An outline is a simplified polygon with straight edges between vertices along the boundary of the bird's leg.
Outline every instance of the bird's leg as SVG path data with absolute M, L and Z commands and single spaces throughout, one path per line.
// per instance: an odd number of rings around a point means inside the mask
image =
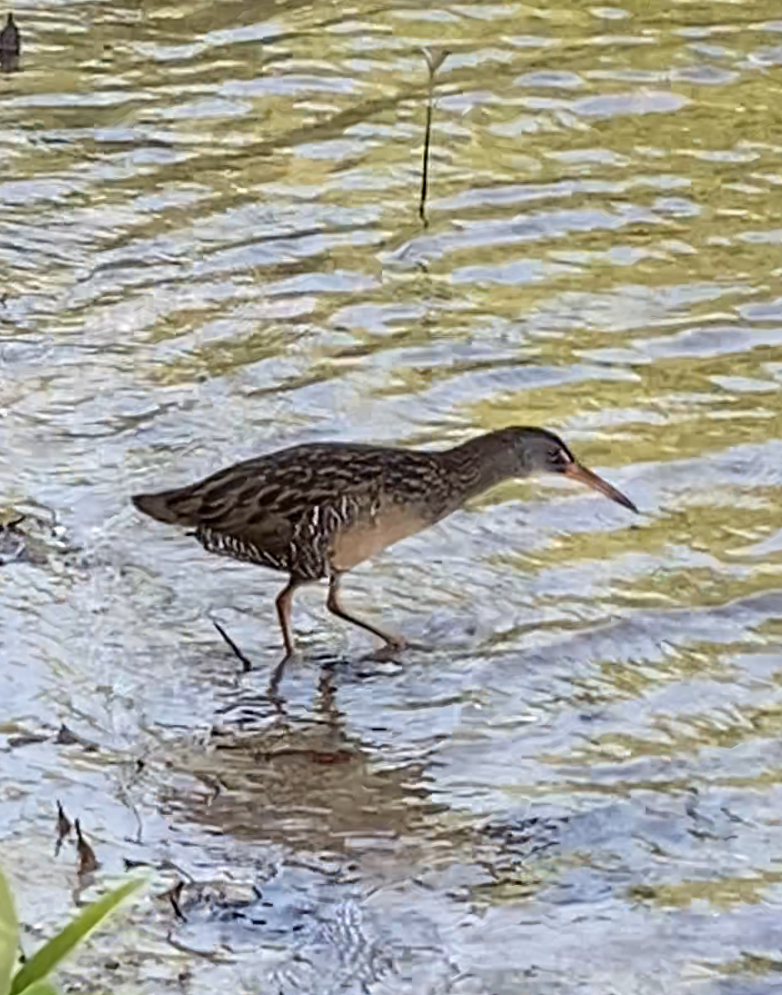
M 278 596 L 276 600 L 276 607 L 286 653 L 286 658 L 295 655 L 295 650 L 291 628 L 291 613 L 293 593 L 302 584 L 298 579 L 290 578 L 288 583 Z
M 333 614 L 372 633 L 382 639 L 385 643 L 387 648 L 394 650 L 403 650 L 407 644 L 404 638 L 387 633 L 364 621 L 348 613 L 341 604 L 339 587 L 340 575 L 335 573 L 330 576 L 326 606 L 328 610 Z
M 276 600 L 277 613 L 285 647 L 286 655 L 274 671 L 272 679 L 272 684 L 275 688 L 281 678 L 284 666 L 291 657 L 295 656 L 295 649 L 292 636 L 290 620 L 291 614 L 292 597 L 295 591 L 304 582 L 291 578 Z M 244 672 L 252 671 L 252 663 L 218 621 L 212 620 L 215 627 L 223 639 L 242 663 Z
M 281 591 L 276 600 L 277 615 L 284 643 L 285 655 L 273 671 L 268 690 L 269 696 L 273 699 L 277 698 L 277 689 L 281 680 L 286 665 L 296 654 L 291 627 L 291 613 L 293 593 L 305 582 L 292 576 L 285 588 Z

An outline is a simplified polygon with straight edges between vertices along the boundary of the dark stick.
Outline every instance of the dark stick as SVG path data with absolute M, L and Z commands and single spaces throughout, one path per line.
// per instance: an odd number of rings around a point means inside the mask
M 426 201 L 428 189 L 429 157 L 430 151 L 433 110 L 435 75 L 449 54 L 448 50 L 441 49 L 432 51 L 424 50 L 424 55 L 428 69 L 428 91 L 427 108 L 422 165 L 422 172 L 421 189 L 419 205 L 419 215 L 424 227 L 428 226 L 428 221 L 426 215 Z
M 221 636 L 230 648 L 242 663 L 243 667 L 243 672 L 246 673 L 252 670 L 253 664 L 217 621 L 212 620 L 215 627 Z
M 424 226 L 428 226 L 428 221 L 426 215 L 426 202 L 428 187 L 428 178 L 429 156 L 433 107 L 433 81 L 430 75 L 430 82 L 429 86 L 422 165 L 422 177 L 419 207 L 419 216 Z

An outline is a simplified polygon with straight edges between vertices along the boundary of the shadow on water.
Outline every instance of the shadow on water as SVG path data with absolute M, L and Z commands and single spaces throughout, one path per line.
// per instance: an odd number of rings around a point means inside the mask
M 459 973 L 442 955 L 437 923 L 412 905 L 392 926 L 388 919 L 407 892 L 448 896 L 449 917 L 462 918 L 467 901 L 482 906 L 505 897 L 535 894 L 544 877 L 557 874 L 549 857 L 569 819 L 535 816 L 507 822 L 474 824 L 431 798 L 433 757 L 391 760 L 349 731 L 345 715 L 336 707 L 337 680 L 330 666 L 322 674 L 312 711 L 295 719 L 270 709 L 266 701 L 242 694 L 221 709 L 225 722 L 211 731 L 208 748 L 196 751 L 185 742 L 166 751 L 172 767 L 190 783 L 162 786 L 158 799 L 161 811 L 189 836 L 230 838 L 246 857 L 227 867 L 221 880 L 186 880 L 178 898 L 177 943 L 218 960 L 227 956 L 239 962 L 261 944 L 277 951 L 264 970 L 254 961 L 255 982 L 283 992 L 309 990 L 328 972 L 327 990 L 363 990 L 362 985 L 458 983 L 460 991 L 475 990 L 476 979 Z M 270 861 L 269 851 L 283 855 Z
M 241 695 L 220 709 L 220 723 L 210 731 L 210 749 L 202 757 L 179 754 L 178 763 L 215 790 L 199 798 L 176 793 L 160 798 L 165 807 L 184 812 L 195 821 L 243 839 L 262 840 L 309 852 L 320 849 L 339 854 L 350 853 L 352 839 L 395 840 L 424 831 L 427 818 L 437 813 L 422 782 L 427 761 L 379 767 L 370 746 L 347 732 L 345 717 L 336 706 L 333 670 L 329 668 L 323 672 L 310 715 L 289 718 L 282 704 L 279 711 L 263 697 Z M 257 724 L 267 725 L 264 730 L 251 730 Z

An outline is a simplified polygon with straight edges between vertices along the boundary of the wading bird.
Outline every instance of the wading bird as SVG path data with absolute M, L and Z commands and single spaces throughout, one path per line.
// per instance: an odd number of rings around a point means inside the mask
M 158 493 L 134 495 L 132 501 L 138 509 L 161 522 L 188 527 L 207 551 L 288 573 L 288 582 L 275 601 L 286 654 L 283 664 L 295 652 L 290 620 L 292 597 L 301 585 L 328 578 L 327 608 L 330 612 L 380 637 L 391 650 L 404 649 L 404 640 L 350 614 L 342 605 L 339 582 L 346 572 L 396 542 L 441 521 L 476 496 L 504 480 L 547 471 L 590 486 L 633 512 L 638 510 L 626 496 L 577 461 L 563 441 L 547 429 L 511 427 L 479 436 L 453 448 L 437 451 L 342 443 L 319 443 L 299 445 L 236 464 L 191 485 Z

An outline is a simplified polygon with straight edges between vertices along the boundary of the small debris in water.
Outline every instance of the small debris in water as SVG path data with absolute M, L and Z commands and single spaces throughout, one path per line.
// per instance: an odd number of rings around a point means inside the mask
M 12 13 L 8 13 L 6 23 L 0 34 L 0 70 L 9 71 L 17 68 L 21 49 L 21 36 Z
M 128 871 L 142 867 L 149 867 L 153 866 L 147 861 L 139 860 L 128 858 L 123 858 L 123 863 L 126 871 Z
M 80 549 L 70 543 L 65 529 L 56 523 L 56 516 L 47 509 L 40 509 L 40 513 L 24 512 L 2 508 L 0 512 L 0 566 L 18 562 L 39 566 L 55 566 L 68 556 L 75 563 L 74 554 L 81 553 Z
M 57 809 L 58 813 L 57 820 L 57 838 L 55 846 L 55 856 L 59 855 L 63 842 L 71 834 L 72 824 L 66 814 L 60 801 L 57 799 Z
M 86 751 L 94 752 L 99 750 L 98 744 L 82 738 L 75 733 L 63 723 L 60 727 L 55 742 L 59 745 L 81 745 Z
M 61 724 L 57 733 L 47 732 L 22 732 L 8 737 L 7 742 L 8 747 L 15 748 L 47 742 L 52 742 L 58 745 L 81 745 L 86 752 L 95 752 L 99 750 L 99 744 L 85 739 L 77 735 L 64 724 Z
M 9 737 L 7 741 L 9 747 L 14 748 L 45 742 L 49 740 L 50 736 L 46 734 L 32 733 L 22 733 L 18 735 Z
M 26 536 L 18 527 L 25 519 L 26 515 L 20 515 L 6 523 L 0 523 L 0 565 L 24 559 L 26 552 Z
M 234 959 L 223 956 L 217 952 L 205 951 L 196 949 L 184 944 L 174 938 L 171 932 L 167 935 L 166 939 L 170 946 L 179 951 L 208 961 L 215 964 L 231 964 L 236 963 Z
M 78 744 L 80 741 L 78 737 L 63 723 L 59 729 L 56 741 L 59 745 L 71 745 Z
M 92 873 L 98 869 L 100 865 L 94 851 L 83 835 L 81 828 L 79 819 L 75 819 L 74 825 L 77 836 L 77 849 L 79 860 L 78 874 L 80 877 Z
M 178 879 L 173 886 L 155 897 L 162 899 L 169 901 L 177 918 L 184 923 L 188 921 L 180 906 L 180 901 L 185 884 L 184 880 Z

